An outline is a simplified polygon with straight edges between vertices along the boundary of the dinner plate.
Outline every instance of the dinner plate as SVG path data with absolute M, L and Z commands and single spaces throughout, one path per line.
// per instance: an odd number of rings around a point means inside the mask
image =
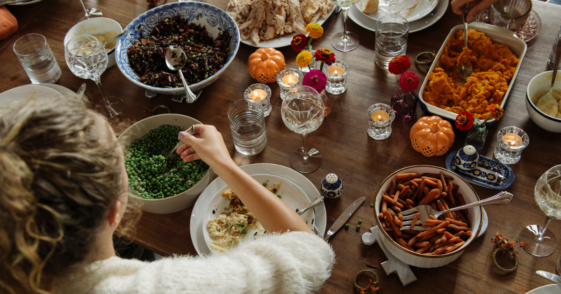
M 303 208 L 311 202 L 307 197 L 304 191 L 295 184 L 288 180 L 278 176 L 272 175 L 251 175 L 257 182 L 267 184 L 266 188 L 270 188 L 280 183 L 279 187 L 275 194 L 281 196 L 280 198 L 290 207 L 294 210 Z M 204 220 L 202 224 L 205 241 L 208 247 L 208 242 L 212 240 L 207 228 L 208 221 L 217 218 L 221 213 L 233 211 L 229 207 L 229 201 L 224 199 L 222 196 L 223 191 L 230 189 L 229 185 L 225 185 L 215 193 L 207 207 Z M 309 210 L 300 216 L 313 231 L 314 215 L 313 210 Z M 240 242 L 252 239 L 259 230 L 257 229 L 251 229 L 241 238 Z M 220 253 L 217 251 L 211 249 L 209 245 L 209 249 L 214 253 Z M 260 230 L 263 232 L 263 227 L 259 224 Z
M 259 44 L 255 44 L 251 39 L 245 40 L 241 39 L 241 43 L 254 47 L 259 48 L 273 47 L 274 48 L 285 47 L 290 45 L 293 38 L 295 36 L 300 33 L 296 32 L 291 34 L 282 36 L 283 37 L 276 37 L 270 40 L 261 42 Z M 330 13 L 328 15 L 326 19 L 320 19 L 316 22 L 321 25 L 333 14 L 334 9 L 332 9 Z
M 367 14 L 362 12 L 362 1 L 360 1 L 355 5 L 363 15 L 374 20 L 377 20 L 382 17 L 393 14 L 401 16 L 407 19 L 408 22 L 412 22 L 421 19 L 431 13 L 438 4 L 439 0 L 380 0 L 377 11 Z M 440 0 L 441 2 L 448 0 Z
M 29 5 L 37 3 L 43 1 L 41 0 L 29 0 L 31 1 L 27 1 L 18 3 L 8 4 L 10 6 L 18 6 Z
M 418 20 L 409 23 L 409 32 L 411 33 L 419 31 L 427 28 L 436 23 L 443 16 L 446 11 L 449 4 L 447 0 L 440 0 L 434 10 L 424 17 Z M 375 32 L 376 30 L 376 20 L 370 18 L 365 16 L 355 5 L 349 11 L 349 16 L 353 22 L 366 29 Z
M 203 230 L 203 225 L 206 208 L 215 194 L 223 188 L 226 184 L 220 177 L 209 184 L 199 197 L 196 202 L 193 209 L 190 222 L 190 233 L 193 244 L 196 250 L 199 255 L 208 255 L 212 254 L 205 242 Z M 310 202 L 321 196 L 315 185 L 304 176 L 294 170 L 284 166 L 267 163 L 261 163 L 242 166 L 240 168 L 250 175 L 265 174 L 275 175 L 291 181 L 304 191 Z M 319 231 L 323 235 L 325 231 L 327 222 L 325 204 L 314 208 L 315 220 L 315 224 Z
M 555 284 L 549 284 L 551 285 L 547 285 L 540 287 L 539 287 L 528 292 L 525 294 L 561 294 L 561 287 Z
M 4 92 L 0 93 L 0 115 L 2 115 L 25 103 L 31 99 L 37 99 L 52 98 L 65 99 L 63 95 L 57 91 L 53 89 L 44 86 L 36 85 L 26 85 L 14 88 L 13 88 Z

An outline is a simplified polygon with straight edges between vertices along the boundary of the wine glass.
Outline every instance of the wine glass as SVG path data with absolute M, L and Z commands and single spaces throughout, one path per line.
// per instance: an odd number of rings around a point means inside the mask
M 331 0 L 343 10 L 344 30 L 343 32 L 337 33 L 332 37 L 331 42 L 334 49 L 345 52 L 351 51 L 357 48 L 359 44 L 359 37 L 354 33 L 346 31 L 346 21 L 348 17 L 348 11 L 353 5 L 357 4 L 360 0 Z
M 94 81 L 98 87 L 103 97 L 102 104 L 98 105 L 100 109 L 108 117 L 113 118 L 119 115 L 123 109 L 123 103 L 122 99 L 115 97 L 107 97 L 104 92 L 101 84 L 100 77 L 107 67 L 108 59 L 107 53 L 103 45 L 96 38 L 91 35 L 78 35 L 69 41 L 65 47 L 65 56 L 67 64 L 70 70 L 77 76 L 84 79 L 90 79 Z
M 525 244 L 521 247 L 530 254 L 537 257 L 543 257 L 550 256 L 556 250 L 557 244 L 556 238 L 552 232 L 546 230 L 552 219 L 556 219 L 561 220 L 561 164 L 551 168 L 540 177 L 537 182 L 534 191 L 535 201 L 546 216 L 546 221 L 543 227 L 540 228 L 539 225 L 531 225 L 524 228 L 520 233 L 518 237 L 519 241 Z
M 102 16 L 102 12 L 98 10 L 95 8 L 87 8 L 84 3 L 83 0 L 80 0 L 81 3 L 84 10 L 84 12 L 80 12 L 76 17 L 76 23 L 78 23 L 91 17 L 96 16 Z
M 290 164 L 295 170 L 301 173 L 310 173 L 316 171 L 321 165 L 322 159 L 320 153 L 316 148 L 306 146 L 306 138 L 308 134 L 318 129 L 324 120 L 325 110 L 321 97 L 315 89 L 307 86 L 302 86 L 295 89 L 288 94 L 283 101 L 281 111 L 283 121 L 290 130 L 303 135 L 303 146 L 294 151 L 290 158 Z

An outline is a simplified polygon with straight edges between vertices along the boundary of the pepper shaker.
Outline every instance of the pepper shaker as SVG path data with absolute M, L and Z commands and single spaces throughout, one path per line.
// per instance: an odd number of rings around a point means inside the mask
M 334 199 L 338 198 L 342 195 L 343 191 L 343 183 L 341 179 L 335 174 L 334 173 L 330 173 L 322 180 L 321 185 L 321 191 L 324 196 L 329 199 Z

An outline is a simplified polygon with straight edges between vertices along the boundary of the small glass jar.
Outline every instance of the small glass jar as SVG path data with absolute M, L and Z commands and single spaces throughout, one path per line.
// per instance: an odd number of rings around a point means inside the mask
M 267 117 L 271 113 L 272 109 L 270 102 L 271 94 L 271 90 L 268 86 L 264 84 L 259 83 L 257 84 L 252 84 L 245 90 L 244 95 L 245 100 L 251 103 L 259 104 L 263 107 L 264 117 Z
M 508 126 L 501 129 L 497 134 L 497 145 L 494 151 L 494 157 L 500 162 L 504 164 L 514 164 L 520 161 L 522 152 L 529 144 L 529 137 L 527 133 L 520 128 L 513 126 Z
M 327 78 L 327 84 L 325 89 L 328 93 L 336 95 L 344 93 L 348 89 L 347 82 L 347 77 L 350 71 L 348 64 L 342 61 L 336 61 L 330 66 L 324 66 L 323 71 Z
M 380 103 L 376 103 L 368 108 L 366 113 L 369 122 L 367 132 L 370 137 L 376 140 L 383 140 L 389 137 L 392 132 L 391 125 L 395 117 L 395 113 L 393 109 L 389 105 Z
M 396 114 L 397 117 L 403 121 L 407 121 L 414 120 L 416 116 L 416 110 L 417 102 L 419 99 L 415 92 L 405 92 L 399 87 L 394 90 L 391 100 L 391 105 Z
M 467 134 L 464 142 L 464 146 L 470 145 L 474 147 L 477 151 L 477 152 L 481 152 L 484 146 L 486 141 L 486 137 L 488 134 L 489 130 L 487 129 L 485 124 L 483 124 L 479 126 L 475 124 L 474 124 L 472 128 L 469 130 Z
M 283 70 L 278 74 L 277 78 L 277 82 L 281 90 L 280 96 L 282 100 L 287 96 L 289 92 L 301 86 L 303 81 L 303 77 L 304 75 L 301 71 L 297 69 L 288 68 Z

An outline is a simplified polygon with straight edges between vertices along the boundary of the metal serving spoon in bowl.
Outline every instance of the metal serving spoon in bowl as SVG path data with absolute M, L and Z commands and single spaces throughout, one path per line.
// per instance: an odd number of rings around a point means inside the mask
M 179 47 L 172 45 L 167 48 L 165 56 L 166 64 L 169 69 L 173 71 L 179 71 L 185 90 L 187 98 L 187 101 L 193 101 L 197 98 L 195 94 L 191 91 L 184 77 L 181 69 L 182 69 L 187 59 L 185 52 Z
M 462 15 L 464 26 L 465 35 L 465 39 L 464 48 L 468 48 L 468 24 L 466 20 L 469 12 L 469 3 L 466 3 L 462 8 Z M 473 71 L 473 69 L 471 65 L 462 64 L 458 63 L 458 68 L 460 75 L 461 76 L 463 80 L 465 80 L 472 75 Z

